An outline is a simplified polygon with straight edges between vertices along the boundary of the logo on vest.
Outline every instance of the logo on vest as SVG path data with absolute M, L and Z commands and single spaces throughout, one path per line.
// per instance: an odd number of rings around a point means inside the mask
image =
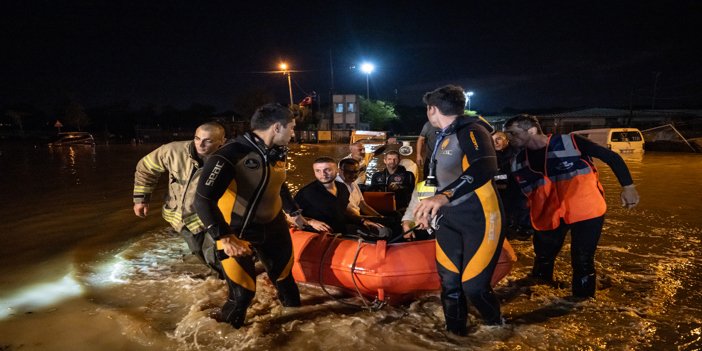
M 257 170 L 260 166 L 260 162 L 254 159 L 250 158 L 244 162 L 244 165 L 247 169 L 252 170 Z
M 572 162 L 564 161 L 555 167 L 555 168 L 562 171 L 570 169 L 575 164 Z
M 211 186 L 214 182 L 221 170 L 224 164 L 224 163 L 217 162 L 216 166 L 215 167 L 212 171 L 207 180 L 206 183 L 207 186 Z
M 467 182 L 472 184 L 474 180 L 474 178 L 468 175 L 464 175 L 464 176 L 459 177 Z

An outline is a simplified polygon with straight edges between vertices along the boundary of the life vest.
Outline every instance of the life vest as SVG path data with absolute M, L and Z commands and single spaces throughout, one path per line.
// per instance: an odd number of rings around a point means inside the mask
M 426 181 L 421 181 L 423 182 L 418 183 L 416 188 L 418 193 L 418 200 L 421 201 L 422 199 L 430 197 L 435 195 L 436 193 L 436 187 L 433 186 L 429 186 L 425 185 Z
M 560 217 L 568 224 L 602 216 L 606 210 L 606 206 L 603 189 L 598 180 L 598 172 L 590 157 L 583 157 L 576 145 L 572 135 L 549 135 L 547 144 L 544 168 L 546 173 L 536 172 L 530 168 L 526 149 L 512 159 L 511 168 L 512 172 L 520 187 L 529 199 L 530 213 L 533 227 L 538 230 L 543 231 L 556 229 L 560 224 Z

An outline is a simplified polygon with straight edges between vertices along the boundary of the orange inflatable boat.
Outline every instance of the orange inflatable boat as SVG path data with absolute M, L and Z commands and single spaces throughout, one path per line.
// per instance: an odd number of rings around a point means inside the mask
M 388 244 L 384 241 L 359 241 L 351 239 L 339 238 L 326 234 L 318 234 L 291 229 L 294 252 L 293 276 L 296 281 L 320 284 L 320 278 L 322 286 L 333 286 L 345 289 L 354 293 L 358 291 L 364 295 L 386 302 L 398 302 L 412 297 L 418 293 L 441 289 L 435 258 L 435 240 L 420 241 Z M 506 239 L 491 282 L 493 286 L 508 274 L 516 260 L 516 255 Z

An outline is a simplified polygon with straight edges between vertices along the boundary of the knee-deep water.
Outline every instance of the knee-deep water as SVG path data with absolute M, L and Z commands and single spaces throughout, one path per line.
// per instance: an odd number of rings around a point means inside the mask
M 207 275 L 207 269 L 189 253 L 186 245 L 161 217 L 160 202 L 155 200 L 146 219 L 137 218 L 132 211 L 133 172 L 138 160 L 159 145 L 101 145 L 93 147 L 0 147 L 0 292 L 0 350 L 114 349 L 143 350 L 469 350 L 477 349 L 496 350 L 693 350 L 702 349 L 702 190 L 702 155 L 651 152 L 626 158 L 642 202 L 630 212 L 620 206 L 618 181 L 606 165 L 597 162 L 609 207 L 596 258 L 598 289 L 596 299 L 577 301 L 570 298 L 570 248 L 568 239 L 556 263 L 556 284 L 538 285 L 528 279 L 533 257 L 531 242 L 510 241 L 519 259 L 510 273 L 496 288 L 507 324 L 503 327 L 483 327 L 475 310 L 470 310 L 470 335 L 463 337 L 446 334 L 438 291 L 409 302 L 372 312 L 339 304 L 314 285 L 300 284 L 302 308 L 282 308 L 261 267 L 256 298 L 248 311 L 246 325 L 238 330 L 218 321 L 219 309 L 226 299 L 226 284 Z M 293 192 L 314 179 L 311 164 L 316 157 L 328 155 L 339 159 L 349 153 L 346 145 L 293 145 L 288 166 L 288 182 Z M 334 296 L 356 304 L 361 301 L 338 290 L 328 289 Z M 163 198 L 167 178 L 163 176 L 153 199 Z

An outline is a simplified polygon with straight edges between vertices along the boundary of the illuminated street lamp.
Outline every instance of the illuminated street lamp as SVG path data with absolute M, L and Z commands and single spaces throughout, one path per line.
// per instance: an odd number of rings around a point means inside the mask
M 293 103 L 293 99 L 292 95 L 291 82 L 290 71 L 287 70 L 287 65 L 284 63 L 283 62 L 280 66 L 280 67 L 283 71 L 283 74 L 288 76 L 289 89 L 290 101 L 290 106 L 292 109 Z
M 465 97 L 467 100 L 468 106 L 468 108 L 469 112 L 471 110 L 470 105 L 470 98 L 473 94 L 473 92 L 465 92 L 463 93 Z
M 372 71 L 374 68 L 375 67 L 371 64 L 369 63 L 365 63 L 361 65 L 361 70 L 367 74 L 367 99 L 370 99 L 369 92 L 369 76 Z

